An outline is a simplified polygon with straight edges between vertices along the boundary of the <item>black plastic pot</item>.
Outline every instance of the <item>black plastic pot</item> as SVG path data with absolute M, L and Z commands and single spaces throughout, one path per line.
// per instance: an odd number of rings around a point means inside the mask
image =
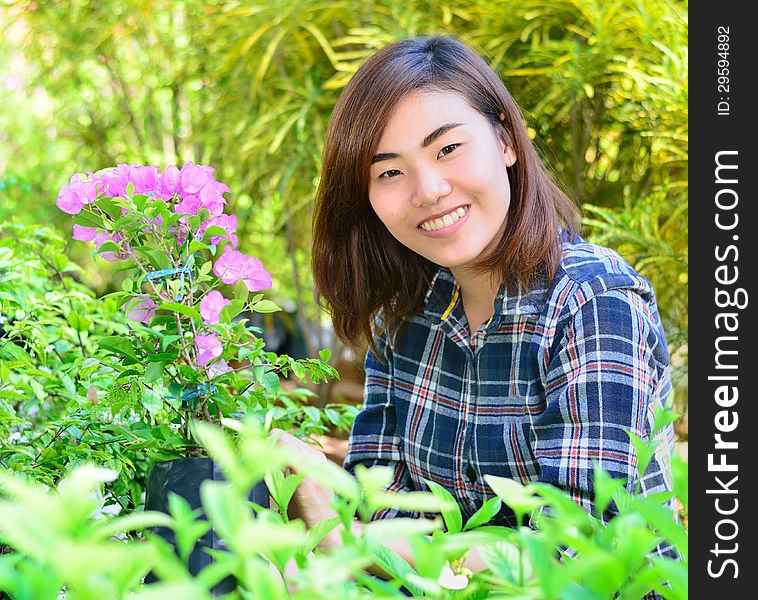
M 169 514 L 169 495 L 175 493 L 185 499 L 192 509 L 202 508 L 200 497 L 200 487 L 203 481 L 210 480 L 225 481 L 223 474 L 218 466 L 212 459 L 205 457 L 193 457 L 156 463 L 148 474 L 146 489 L 145 510 L 154 510 Z M 195 575 L 214 560 L 204 549 L 226 550 L 226 546 L 212 528 L 199 538 L 189 558 L 189 572 Z M 269 506 L 269 492 L 264 482 L 260 482 L 251 491 L 248 497 L 250 501 L 265 507 Z M 233 591 L 237 585 L 233 577 L 227 577 L 216 585 L 212 590 L 213 596 L 219 596 Z M 157 527 L 152 530 L 176 548 L 174 532 L 171 528 Z M 153 583 L 156 579 L 151 572 L 146 579 L 146 583 Z

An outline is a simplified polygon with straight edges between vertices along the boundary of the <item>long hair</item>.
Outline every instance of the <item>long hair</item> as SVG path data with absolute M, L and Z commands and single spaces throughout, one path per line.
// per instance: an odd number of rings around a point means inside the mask
M 314 208 L 312 266 L 318 298 L 330 312 L 336 335 L 352 349 L 364 348 L 367 342 L 374 349 L 375 319 L 381 311 L 383 326 L 391 327 L 420 312 L 428 286 L 438 266 L 402 245 L 392 236 L 371 207 L 368 194 L 371 160 L 384 130 L 396 107 L 406 97 L 420 90 L 458 93 L 476 110 L 489 119 L 503 141 L 516 154 L 516 162 L 508 170 L 512 195 L 504 233 L 493 252 L 477 261 L 475 269 L 501 277 L 510 292 L 529 289 L 541 275 L 552 281 L 560 260 L 560 227 L 573 239 L 579 228 L 578 209 L 545 170 L 529 137 L 519 109 L 499 77 L 478 54 L 459 41 L 444 36 L 398 41 L 376 52 L 359 69 L 342 92 L 330 118 L 324 146 L 321 176 Z

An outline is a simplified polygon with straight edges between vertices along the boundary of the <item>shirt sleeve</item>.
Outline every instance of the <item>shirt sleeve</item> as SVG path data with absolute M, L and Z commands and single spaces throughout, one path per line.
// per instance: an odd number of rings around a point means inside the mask
M 375 341 L 382 360 L 369 348 L 365 361 L 365 379 L 364 406 L 355 418 L 348 443 L 348 449 L 343 468 L 354 474 L 355 467 L 360 464 L 368 468 L 379 465 L 392 467 L 393 478 L 386 490 L 394 492 L 408 492 L 414 489 L 401 449 L 401 441 L 398 434 L 393 393 L 392 368 L 392 355 L 386 332 Z M 401 517 L 417 518 L 420 514 L 393 508 L 379 509 L 372 517 L 372 520 Z
M 650 306 L 634 290 L 609 290 L 590 298 L 567 321 L 548 354 L 545 382 L 546 409 L 532 425 L 535 436 L 534 451 L 540 466 L 540 480 L 562 488 L 587 511 L 593 513 L 594 467 L 596 463 L 613 477 L 626 479 L 628 491 L 633 492 L 640 479 L 637 472 L 637 456 L 627 431 L 647 440 L 653 423 L 655 407 L 663 403 L 671 387 L 668 368 L 669 358 L 665 340 L 655 308 Z M 669 460 L 673 446 L 673 429 L 669 425 L 654 457 L 640 482 L 643 494 L 670 490 Z M 609 515 L 597 515 L 604 521 L 616 511 L 612 504 Z

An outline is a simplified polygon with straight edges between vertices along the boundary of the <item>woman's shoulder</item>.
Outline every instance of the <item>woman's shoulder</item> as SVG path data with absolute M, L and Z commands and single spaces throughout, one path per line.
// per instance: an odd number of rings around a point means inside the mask
M 591 243 L 578 236 L 572 240 L 563 240 L 560 264 L 550 288 L 548 303 L 553 305 L 553 309 L 563 313 L 575 311 L 594 297 L 608 292 L 617 291 L 627 295 L 630 291 L 640 296 L 648 303 L 654 303 L 654 291 L 650 282 L 636 271 L 629 263 L 614 250 L 597 244 Z

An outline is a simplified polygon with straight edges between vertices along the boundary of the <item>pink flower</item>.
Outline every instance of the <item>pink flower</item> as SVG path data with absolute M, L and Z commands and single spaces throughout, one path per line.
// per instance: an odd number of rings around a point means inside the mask
M 223 254 L 217 260 L 213 268 L 214 273 L 226 284 L 234 284 L 244 277 L 247 267 L 247 256 L 242 253 L 227 246 Z
M 220 313 L 224 306 L 231 304 L 231 302 L 227 299 L 217 290 L 213 290 L 204 296 L 200 302 L 200 313 L 203 319 L 206 324 L 218 324 Z
M 78 225 L 76 223 L 73 227 L 73 239 L 79 241 L 88 242 L 92 241 L 96 238 L 97 232 L 97 228 Z
M 196 336 L 195 341 L 198 354 L 197 357 L 198 362 L 201 366 L 205 366 L 213 359 L 221 356 L 223 350 L 222 345 L 217 336 L 210 334 L 212 335 L 200 335 Z
M 248 262 L 246 271 L 243 280 L 247 288 L 250 292 L 254 292 L 270 288 L 272 284 L 272 278 L 263 265 L 260 260 L 254 257 L 248 257 Z
M 184 213 L 193 215 L 197 214 L 201 206 L 200 200 L 198 196 L 191 194 L 184 194 L 181 201 L 174 206 L 174 212 L 177 214 L 182 214 Z
M 159 177 L 159 186 L 161 190 L 169 194 L 173 194 L 179 191 L 180 171 L 175 165 L 169 165 Z
M 106 169 L 97 173 L 95 176 L 96 180 L 101 184 L 103 190 L 103 194 L 108 197 L 117 197 L 124 196 L 128 182 L 127 175 L 125 168 L 128 165 L 119 165 L 119 167 Z
M 146 195 L 156 191 L 158 176 L 158 169 L 154 166 L 142 166 L 132 165 L 129 171 L 129 179 L 134 185 L 135 194 L 142 194 Z
M 231 190 L 225 184 L 210 180 L 200 191 L 201 206 L 206 209 L 215 217 L 220 216 L 223 212 L 226 202 L 223 194 Z
M 225 239 L 231 242 L 232 247 L 236 248 L 238 242 L 237 237 L 234 233 L 238 223 L 236 215 L 231 215 L 221 214 L 210 219 L 201 224 L 197 232 L 197 238 L 202 239 L 207 229 L 212 226 L 216 226 L 220 227 L 226 231 L 227 235 L 215 236 L 209 239 L 211 244 L 218 245 L 221 241 Z
M 196 165 L 190 161 L 183 165 L 180 171 L 180 185 L 183 192 L 193 194 L 197 194 L 208 182 L 212 180 L 212 170 L 209 174 L 207 167 Z
M 61 188 L 56 203 L 57 207 L 65 213 L 73 215 L 80 213 L 84 204 L 82 202 L 79 197 L 69 184 Z
M 128 318 L 134 321 L 148 324 L 155 314 L 155 310 L 158 305 L 148 296 L 143 295 L 137 297 L 138 301 L 131 308 L 127 315 Z
M 212 364 L 207 368 L 208 374 L 211 379 L 215 378 L 233 370 L 228 366 L 228 364 L 224 359 L 220 359 Z
M 227 246 L 224 252 L 214 265 L 213 269 L 215 274 L 226 284 L 234 284 L 242 279 L 249 291 L 253 292 L 269 288 L 272 284 L 272 278 L 258 259 L 244 254 Z
M 69 184 L 62 187 L 59 192 L 56 203 L 59 209 L 69 214 L 78 214 L 82 209 L 84 205 L 94 202 L 97 198 L 98 187 L 102 184 L 97 180 L 91 179 L 85 179 L 84 175 L 80 173 L 76 173 L 71 176 Z

